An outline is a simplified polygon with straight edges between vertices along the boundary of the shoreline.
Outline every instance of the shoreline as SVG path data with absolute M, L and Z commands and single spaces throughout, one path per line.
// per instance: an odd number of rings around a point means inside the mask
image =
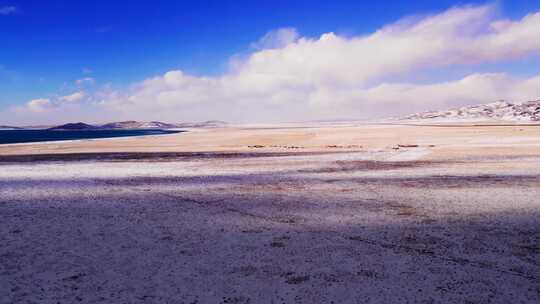
M 155 131 L 165 131 L 164 133 L 158 134 L 152 134 L 130 135 L 117 136 L 107 137 L 89 138 L 71 139 L 67 139 L 36 141 L 29 142 L 7 143 L 0 143 L 0 147 L 6 146 L 27 145 L 51 144 L 56 143 L 70 143 L 82 141 L 92 141 L 103 140 L 120 139 L 132 137 L 162 136 L 188 132 L 187 130 L 160 130 Z M 151 130 L 128 129 L 122 130 L 111 129 L 109 130 L 56 130 L 53 132 L 73 132 L 71 131 L 80 132 L 113 131 L 153 131 Z M 47 131 L 47 129 L 39 130 L 34 129 L 28 130 L 23 129 L 19 130 L 3 130 L 6 131 Z
M 471 156 L 478 157 L 529 155 L 537 155 L 540 139 L 537 126 L 474 126 L 452 127 L 405 125 L 367 124 L 359 126 L 323 126 L 315 129 L 308 126 L 297 126 L 291 127 L 275 125 L 274 128 L 247 128 L 243 126 L 205 129 L 189 129 L 179 133 L 91 139 L 9 144 L 0 144 L 0 156 L 15 155 L 102 153 L 228 153 L 267 153 L 358 152 L 386 154 L 396 152 L 424 150 L 428 152 L 423 158 L 455 158 Z

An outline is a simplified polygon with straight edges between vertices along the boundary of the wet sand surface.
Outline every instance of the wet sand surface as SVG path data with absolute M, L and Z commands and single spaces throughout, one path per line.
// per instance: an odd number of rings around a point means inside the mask
M 0 147 L 0 303 L 537 303 L 540 299 L 540 126 L 516 126 L 447 128 L 437 133 L 432 126 L 360 126 L 334 128 L 234 129 L 204 130 L 169 136 Z

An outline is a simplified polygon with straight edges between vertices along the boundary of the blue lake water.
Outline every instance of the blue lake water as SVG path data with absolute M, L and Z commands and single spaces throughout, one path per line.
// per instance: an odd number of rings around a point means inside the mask
M 74 140 L 83 139 L 111 138 L 118 137 L 124 137 L 148 135 L 159 135 L 177 133 L 183 131 L 158 130 L 152 129 L 154 130 L 71 130 L 67 131 L 41 130 L 0 130 L 0 144 L 17 143 L 23 143 L 49 141 Z

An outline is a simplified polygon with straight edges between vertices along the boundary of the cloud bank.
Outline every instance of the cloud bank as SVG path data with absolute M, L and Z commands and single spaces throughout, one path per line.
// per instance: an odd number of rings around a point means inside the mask
M 190 75 L 176 69 L 142 81 L 122 90 L 104 87 L 90 94 L 85 94 L 77 98 L 80 113 L 73 113 L 76 117 L 97 113 L 96 120 L 110 118 L 156 119 L 174 121 L 217 119 L 246 122 L 321 119 L 342 117 L 351 118 L 364 118 L 396 115 L 425 110 L 488 102 L 501 99 L 524 100 L 540 98 L 540 75 L 525 78 L 517 77 L 506 71 L 491 73 L 476 73 L 433 83 L 414 83 L 414 74 L 445 70 L 453 67 L 485 65 L 536 57 L 540 52 L 540 12 L 530 14 L 518 20 L 498 19 L 495 6 L 460 6 L 431 16 L 405 18 L 365 36 L 348 37 L 330 32 L 315 38 L 300 36 L 296 29 L 285 28 L 272 31 L 250 46 L 253 51 L 242 59 L 235 58 L 231 63 L 230 70 L 220 76 L 208 77 Z M 38 114 L 53 119 L 60 118 L 68 100 L 64 97 L 55 101 L 40 99 L 30 101 L 18 112 L 22 114 L 26 108 L 33 120 Z

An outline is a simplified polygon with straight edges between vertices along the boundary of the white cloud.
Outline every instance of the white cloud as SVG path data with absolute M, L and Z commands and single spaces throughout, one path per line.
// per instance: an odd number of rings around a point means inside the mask
M 16 7 L 14 6 L 3 6 L 5 7 L 0 7 L 0 15 L 8 15 L 16 13 L 18 11 Z
M 515 78 L 505 73 L 488 73 L 486 74 L 473 74 L 457 80 L 434 84 L 384 83 L 368 89 L 353 90 L 342 92 L 337 97 L 331 105 L 360 110 L 381 116 L 387 114 L 390 107 L 395 114 L 404 114 L 427 110 L 437 110 L 472 104 L 486 103 L 502 99 L 514 101 L 523 101 L 539 99 L 540 95 L 540 75 L 529 78 Z
M 504 27 L 492 27 L 501 22 L 492 18 L 493 10 L 491 6 L 455 8 L 438 15 L 427 17 L 414 22 L 402 21 L 385 27 L 370 35 L 350 38 L 342 37 L 332 33 L 323 34 L 319 39 L 302 38 L 279 49 L 262 50 L 251 55 L 244 64 L 241 71 L 245 76 L 263 75 L 280 79 L 286 77 L 299 83 L 310 85 L 355 86 L 362 86 L 385 77 L 402 74 L 420 69 L 437 68 L 459 64 L 470 64 L 512 59 L 532 54 L 537 54 L 540 50 L 540 40 L 535 38 L 540 36 L 540 13 L 528 15 L 520 21 L 510 22 Z
M 272 31 L 252 45 L 254 51 L 242 59 L 237 58 L 233 68 L 220 76 L 208 77 L 195 76 L 176 70 L 136 83 L 127 89 L 117 90 L 106 88 L 97 91 L 92 98 L 100 102 L 91 105 L 103 118 L 104 113 L 139 119 L 164 119 L 175 121 L 217 118 L 227 120 L 262 121 L 296 120 L 342 116 L 363 118 L 375 115 L 380 116 L 503 99 L 522 100 L 540 98 L 540 77 L 517 78 L 504 71 L 500 73 L 476 73 L 457 80 L 448 79 L 444 82 L 428 84 L 416 84 L 412 82 L 393 82 L 392 78 L 406 79 L 415 73 L 458 66 L 496 63 L 534 56 L 540 54 L 540 13 L 530 14 L 519 20 L 496 19 L 493 6 L 460 6 L 432 16 L 406 18 L 368 35 L 353 37 L 345 37 L 329 32 L 317 38 L 300 37 L 295 29 L 287 28 Z
M 83 91 L 80 91 L 67 95 L 54 98 L 40 98 L 31 100 L 26 103 L 24 107 L 17 107 L 15 110 L 20 113 L 27 111 L 31 113 L 38 114 L 46 114 L 48 115 L 55 111 L 61 110 L 60 112 L 66 109 L 65 105 L 66 106 L 72 105 L 83 100 L 86 96 L 86 93 Z
M 76 102 L 82 100 L 86 95 L 84 91 L 80 91 L 69 95 L 63 96 L 59 98 L 60 101 L 69 102 Z
M 281 48 L 286 46 L 294 42 L 299 38 L 299 34 L 295 28 L 286 27 L 288 28 L 282 28 L 268 32 L 256 42 L 251 44 L 251 47 L 255 49 L 268 49 Z
M 95 83 L 95 79 L 91 77 L 84 77 L 86 78 L 79 79 L 74 82 L 78 85 L 93 84 Z
M 38 113 L 47 111 L 51 106 L 52 105 L 49 99 L 43 98 L 39 98 L 41 99 L 36 99 L 28 101 L 26 105 L 26 108 L 31 112 Z
M 248 104 L 258 104 L 258 111 L 264 111 L 270 107 L 296 108 L 300 105 L 306 112 L 312 111 L 324 115 L 331 108 L 348 104 L 348 113 L 379 112 L 377 101 L 385 105 L 390 115 L 394 110 L 393 103 L 400 106 L 403 99 L 425 107 L 438 104 L 458 104 L 480 97 L 487 101 L 497 97 L 498 87 L 481 91 L 467 83 L 474 82 L 487 85 L 495 80 L 483 81 L 466 78 L 453 85 L 460 90 L 458 95 L 452 91 L 428 100 L 422 95 L 411 98 L 415 94 L 422 94 L 430 90 L 440 92 L 452 82 L 429 86 L 421 86 L 386 83 L 387 78 L 420 70 L 514 59 L 539 53 L 540 47 L 540 13 L 529 15 L 518 21 L 499 20 L 493 19 L 493 6 L 453 8 L 440 14 L 414 20 L 406 19 L 383 28 L 370 35 L 348 38 L 329 33 L 321 35 L 318 39 L 299 37 L 294 29 L 283 29 L 271 32 L 263 37 L 256 45 L 267 47 L 253 53 L 231 71 L 219 77 L 194 77 L 176 70 L 141 82 L 127 92 L 117 92 L 113 101 L 103 100 L 104 105 L 127 111 L 148 108 L 184 111 L 186 105 L 213 108 L 220 102 L 232 107 L 244 107 Z

